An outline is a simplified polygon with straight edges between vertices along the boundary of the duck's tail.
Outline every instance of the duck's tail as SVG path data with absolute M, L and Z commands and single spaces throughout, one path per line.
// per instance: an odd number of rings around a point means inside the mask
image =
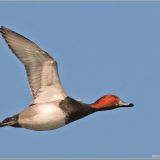
M 18 115 L 14 115 L 16 116 L 9 117 L 5 119 L 1 122 L 0 123 L 0 127 L 10 126 L 15 127 L 20 127 L 18 121 Z
M 0 127 L 2 127 L 7 126 L 2 122 L 0 122 Z

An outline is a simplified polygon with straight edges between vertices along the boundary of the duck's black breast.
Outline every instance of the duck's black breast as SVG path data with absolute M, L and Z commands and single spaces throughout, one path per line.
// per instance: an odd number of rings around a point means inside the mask
M 67 124 L 74 121 L 84 117 L 90 114 L 95 112 L 96 111 L 87 104 L 82 103 L 69 97 L 66 97 L 65 99 L 61 101 L 59 106 L 60 106 L 61 109 L 65 112 L 66 116 L 66 124 Z

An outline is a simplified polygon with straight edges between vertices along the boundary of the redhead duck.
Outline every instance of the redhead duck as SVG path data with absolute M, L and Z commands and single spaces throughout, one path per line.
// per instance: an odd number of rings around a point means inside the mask
M 55 129 L 63 126 L 69 123 L 84 117 L 95 112 L 114 109 L 122 107 L 131 107 L 134 105 L 131 103 L 127 103 L 123 101 L 118 97 L 114 95 L 106 95 L 97 100 L 95 103 L 90 104 L 86 104 L 72 98 L 68 96 L 64 89 L 62 85 L 58 74 L 57 63 L 55 59 L 33 42 L 21 35 L 3 26 L 0 28 L 0 32 L 5 40 L 9 47 L 18 59 L 24 64 L 32 94 L 33 98 L 32 103 L 27 108 L 15 115 L 7 118 L 0 122 L 0 127 L 8 126 L 25 128 L 28 129 L 42 131 Z

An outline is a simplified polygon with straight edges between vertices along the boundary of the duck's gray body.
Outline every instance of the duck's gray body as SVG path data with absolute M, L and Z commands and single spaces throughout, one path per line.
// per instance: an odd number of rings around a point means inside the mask
M 1 127 L 6 126 L 8 125 L 14 127 L 23 128 L 40 131 L 45 130 L 50 130 L 58 128 L 64 126 L 66 123 L 66 115 L 64 111 L 57 106 L 57 104 L 60 102 L 49 102 L 51 103 L 39 104 L 35 104 L 28 107 L 24 110 L 21 112 L 11 117 L 6 118 L 3 122 L 2 120 Z
M 31 106 L 26 108 L 25 110 L 20 113 L 18 119 L 18 123 L 19 123 L 21 127 L 34 130 L 50 130 L 58 128 L 64 126 L 65 124 L 66 119 L 66 115 L 64 111 L 60 108 L 59 107 L 59 102 L 61 101 L 54 101 L 54 102 L 38 104 L 35 104 Z

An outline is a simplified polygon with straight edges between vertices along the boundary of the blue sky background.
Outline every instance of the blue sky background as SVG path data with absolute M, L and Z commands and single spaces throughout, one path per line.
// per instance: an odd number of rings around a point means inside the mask
M 104 94 L 110 93 L 118 95 L 124 100 L 135 104 L 135 108 L 123 108 L 115 110 L 96 113 L 59 129 L 51 131 L 37 132 L 24 129 L 19 129 L 8 127 L 0 129 L 0 157 L 49 157 L 87 157 L 150 157 L 153 155 L 160 155 L 160 145 L 159 141 L 160 129 L 159 121 L 160 121 L 160 62 L 160 2 L 0 2 L 0 24 L 10 28 L 25 36 L 35 42 L 42 48 L 56 58 L 59 63 L 59 73 L 64 86 L 67 92 L 71 97 L 80 99 L 87 103 L 93 102 Z M 0 120 L 1 120 L 20 111 L 31 103 L 31 97 L 23 65 L 15 57 L 8 48 L 1 36 L 0 39 L 0 98 Z

